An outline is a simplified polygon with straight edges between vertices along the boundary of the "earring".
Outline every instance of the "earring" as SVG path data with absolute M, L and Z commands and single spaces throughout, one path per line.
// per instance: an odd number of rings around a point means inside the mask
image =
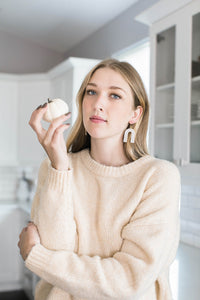
M 87 136 L 87 131 L 85 129 L 85 136 Z
M 134 143 L 135 137 L 135 133 L 134 129 L 130 128 L 127 128 L 124 134 L 123 142 L 125 142 L 126 143 L 128 138 L 128 134 L 131 133 L 131 143 Z

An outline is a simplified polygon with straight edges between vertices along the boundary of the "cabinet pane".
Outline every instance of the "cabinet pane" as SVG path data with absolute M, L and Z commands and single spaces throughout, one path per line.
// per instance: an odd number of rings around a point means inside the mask
M 156 81 L 156 85 L 159 86 L 169 84 L 174 82 L 175 74 L 175 26 L 174 26 L 170 28 L 157 34 L 156 57 L 157 64 L 156 67 L 156 72 L 157 76 Z
M 192 77 L 191 84 L 191 119 L 190 142 L 190 160 L 191 162 L 200 163 L 200 13 L 197 14 L 193 16 L 192 37 L 192 59 L 191 68 L 192 72 L 191 73 Z
M 170 88 L 160 89 L 162 90 L 158 89 L 156 91 L 156 101 L 155 114 L 155 118 L 156 126 L 159 126 L 160 124 L 164 125 L 163 124 L 169 125 L 170 124 L 172 125 L 174 121 L 174 87 L 168 87 Z
M 200 76 L 200 13 L 197 14 L 193 16 L 192 37 L 192 77 Z
M 171 161 L 173 161 L 173 142 L 172 144 L 173 136 L 173 127 L 169 127 L 167 128 L 156 128 L 155 133 L 155 157 L 162 158 L 160 159 L 165 159 Z
M 172 161 L 173 159 L 173 148 L 174 126 L 174 105 L 175 83 L 174 84 L 175 68 L 175 26 L 170 28 L 157 34 L 156 57 L 157 62 L 156 69 L 156 88 L 155 111 L 155 146 L 154 144 L 155 152 L 155 156 L 160 158 L 165 159 Z

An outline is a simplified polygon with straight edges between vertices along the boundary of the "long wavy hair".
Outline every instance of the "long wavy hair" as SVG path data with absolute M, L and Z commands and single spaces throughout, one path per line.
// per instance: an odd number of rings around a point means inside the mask
M 135 161 L 141 157 L 149 154 L 147 147 L 146 139 L 148 127 L 149 113 L 149 104 L 147 95 L 142 81 L 140 76 L 133 66 L 126 62 L 121 62 L 115 59 L 106 59 L 97 64 L 86 76 L 78 92 L 77 97 L 78 115 L 76 121 L 73 126 L 67 140 L 67 152 L 77 152 L 82 150 L 86 148 L 90 148 L 90 138 L 89 134 L 85 135 L 85 129 L 83 123 L 82 108 L 82 104 L 86 89 L 87 86 L 91 78 L 96 71 L 101 68 L 109 68 L 119 73 L 125 80 L 129 85 L 132 91 L 133 95 L 133 106 L 135 110 L 137 106 L 141 106 L 143 110 L 142 114 L 139 120 L 134 124 L 129 124 L 126 128 L 132 128 L 135 132 L 135 139 L 134 144 L 130 143 L 130 133 L 127 142 L 123 144 L 124 150 L 127 157 L 131 161 Z

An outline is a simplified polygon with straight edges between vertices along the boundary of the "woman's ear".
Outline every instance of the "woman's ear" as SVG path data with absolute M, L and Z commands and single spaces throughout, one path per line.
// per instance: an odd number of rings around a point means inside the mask
M 129 119 L 129 124 L 133 124 L 137 122 L 140 118 L 140 117 L 142 114 L 143 110 L 142 106 L 137 106 L 137 108 L 133 111 L 130 121 Z

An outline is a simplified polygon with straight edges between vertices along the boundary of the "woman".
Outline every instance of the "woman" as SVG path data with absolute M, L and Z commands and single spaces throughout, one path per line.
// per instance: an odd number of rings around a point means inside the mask
M 18 245 L 26 266 L 41 278 L 36 288 L 35 299 L 79 299 L 105 300 L 109 299 L 166 300 L 172 299 L 168 277 L 169 267 L 175 256 L 179 239 L 179 204 L 180 178 L 178 170 L 172 163 L 154 158 L 148 154 L 146 143 L 149 107 L 144 87 L 139 75 L 133 67 L 127 63 L 111 59 L 99 63 L 86 77 L 78 93 L 79 112 L 77 120 L 68 139 L 66 150 L 63 133 L 70 125 L 63 123 L 69 119 L 69 114 L 59 117 L 52 123 L 47 131 L 42 128 L 41 119 L 46 110 L 46 104 L 35 110 L 31 116 L 30 124 L 49 157 L 42 163 L 39 173 L 38 185 L 31 212 L 31 223 L 22 231 Z

